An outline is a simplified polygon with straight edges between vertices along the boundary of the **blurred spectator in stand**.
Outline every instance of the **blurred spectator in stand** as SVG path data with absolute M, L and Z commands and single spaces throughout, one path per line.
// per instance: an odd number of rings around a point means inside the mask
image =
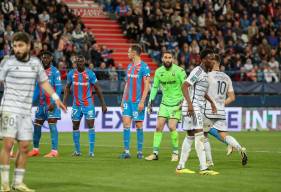
M 95 69 L 95 73 L 97 77 L 98 80 L 109 80 L 109 76 L 108 69 L 106 69 L 106 64 L 105 62 L 101 62 L 99 67 Z
M 90 49 L 91 61 L 94 65 L 96 69 L 97 68 L 99 67 L 101 62 L 102 62 L 102 58 L 100 46 L 97 44 L 93 44 L 91 48 Z
M 120 4 L 117 6 L 115 12 L 117 20 L 118 18 L 119 23 L 123 25 L 124 23 L 122 22 L 125 22 L 126 17 L 129 10 L 129 6 L 125 4 L 127 3 L 126 2 L 125 0 L 121 0 Z
M 108 49 L 106 45 L 103 45 L 101 48 L 101 55 L 102 59 L 106 64 L 107 67 L 111 65 L 113 66 L 114 65 L 114 61 L 113 61 L 112 57 L 111 53 L 112 55 L 113 50 Z
M 180 52 L 178 57 L 179 63 L 180 65 L 184 65 L 185 67 L 183 68 L 188 69 L 189 67 L 190 55 L 190 51 L 188 43 L 184 43 L 182 48 Z
M 80 51 L 82 48 L 84 41 L 85 37 L 85 33 L 81 30 L 81 26 L 80 24 L 76 24 L 78 25 L 76 26 L 74 31 L 72 33 L 72 40 L 77 49 L 78 53 L 80 53 Z
M 115 66 L 110 65 L 109 70 L 109 80 L 114 81 L 118 80 L 118 72 L 117 74 Z
M 264 69 L 263 73 L 264 71 L 264 77 L 265 81 L 269 83 L 274 82 L 279 82 L 279 79 L 275 71 L 273 71 L 271 67 L 269 65 L 265 65 Z
M 248 58 L 245 64 L 242 68 L 241 70 L 244 74 L 245 72 L 244 80 L 248 81 L 252 80 L 251 77 L 252 71 L 254 67 L 252 63 L 252 60 L 249 58 Z
M 65 63 L 61 60 L 60 60 L 58 64 L 58 69 L 60 73 L 61 77 L 61 80 L 66 80 L 67 78 L 67 67 Z
M 274 56 L 273 55 L 268 63 L 269 67 L 276 73 L 279 78 L 280 78 L 280 69 L 279 69 L 280 67 L 280 63 L 276 60 Z
M 9 20 L 9 16 L 11 15 L 14 10 L 14 7 L 12 1 L 8 0 L 4 0 L 1 4 L 1 11 L 4 15 L 4 19 L 7 21 Z
M 117 72 L 118 77 L 117 75 L 119 81 L 123 81 L 125 79 L 126 75 L 125 71 L 121 63 L 118 63 L 116 70 Z

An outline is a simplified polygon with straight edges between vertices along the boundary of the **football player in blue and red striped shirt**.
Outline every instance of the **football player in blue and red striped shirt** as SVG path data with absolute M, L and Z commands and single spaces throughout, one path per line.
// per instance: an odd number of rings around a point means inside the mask
M 102 111 L 105 113 L 107 109 L 102 93 L 101 88 L 97 84 L 97 79 L 95 73 L 91 70 L 85 67 L 85 58 L 82 56 L 77 56 L 76 58 L 77 68 L 73 69 L 68 73 L 67 78 L 67 83 L 64 92 L 64 104 L 66 102 L 71 90 L 73 97 L 72 113 L 73 131 L 73 139 L 75 147 L 75 152 L 74 150 L 73 156 L 81 156 L 80 143 L 80 133 L 79 128 L 81 119 L 84 114 L 87 125 L 89 129 L 88 131 L 89 145 L 89 156 L 94 157 L 95 132 L 94 128 L 95 112 L 94 102 L 93 89 L 94 88 L 101 102 L 102 106 Z
M 124 152 L 120 156 L 123 160 L 131 157 L 129 152 L 130 146 L 130 129 L 132 121 L 135 121 L 137 130 L 137 158 L 141 160 L 143 156 L 142 152 L 143 142 L 143 122 L 145 114 L 145 109 L 144 105 L 149 90 L 150 76 L 150 70 L 147 64 L 141 60 L 141 48 L 137 45 L 133 45 L 128 52 L 128 56 L 132 63 L 128 65 L 126 83 L 123 95 L 122 103 L 121 104 L 121 108 L 123 112 L 123 128 L 124 126 L 123 134 Z
M 28 154 L 29 157 L 34 156 L 39 156 L 40 154 L 39 149 L 39 145 L 41 137 L 41 132 L 42 126 L 46 120 L 49 125 L 51 136 L 51 148 L 52 146 L 51 152 L 45 155 L 44 157 L 58 157 L 58 139 L 57 120 L 61 120 L 61 113 L 60 109 L 56 107 L 55 101 L 37 84 L 34 93 L 33 100 L 36 101 L 39 96 L 39 101 L 37 110 L 35 116 L 34 128 L 33 141 L 33 149 Z M 41 59 L 44 68 L 49 80 L 49 82 L 59 96 L 61 95 L 62 87 L 60 73 L 57 68 L 52 65 L 53 58 L 52 53 L 46 51 L 41 54 Z

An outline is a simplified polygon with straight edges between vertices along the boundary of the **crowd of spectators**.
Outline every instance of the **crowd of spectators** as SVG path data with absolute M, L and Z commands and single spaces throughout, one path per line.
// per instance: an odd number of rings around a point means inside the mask
M 47 50 L 53 53 L 54 61 L 54 65 L 60 70 L 62 79 L 66 79 L 68 70 L 72 68 L 74 64 L 73 56 L 79 54 L 85 57 L 88 65 L 91 69 L 96 70 L 103 68 L 105 72 L 97 71 L 99 79 L 120 79 L 124 78 L 124 75 L 117 75 L 108 69 L 115 69 L 113 60 L 111 56 L 111 51 L 106 46 L 97 44 L 94 36 L 91 31 L 87 29 L 79 17 L 75 16 L 72 10 L 67 7 L 68 6 L 61 1 L 51 0 L 5 0 L 0 2 L 0 60 L 6 55 L 10 55 L 12 48 L 11 41 L 14 33 L 20 31 L 24 31 L 30 34 L 32 39 L 32 48 L 31 53 L 35 56 L 40 56 L 40 53 Z M 106 75 L 100 75 L 99 73 L 103 73 Z
M 244 80 L 251 81 L 257 81 L 278 82 L 280 78 L 281 48 L 281 1 L 275 0 L 160 0 L 145 0 L 141 1 L 133 0 L 128 1 L 122 0 L 99 0 L 105 4 L 105 9 L 115 15 L 122 27 L 124 32 L 131 41 L 141 43 L 143 47 L 155 60 L 160 62 L 161 56 L 161 51 L 168 50 L 173 51 L 176 59 L 176 63 L 189 71 L 196 65 L 200 63 L 200 59 L 199 52 L 206 47 L 218 48 L 221 56 L 222 69 L 229 73 L 233 80 L 240 81 Z

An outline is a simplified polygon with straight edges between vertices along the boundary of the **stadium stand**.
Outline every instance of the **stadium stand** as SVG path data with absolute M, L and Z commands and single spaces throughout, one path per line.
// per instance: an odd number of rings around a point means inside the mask
M 22 30 L 31 33 L 33 40 L 33 54 L 37 55 L 43 50 L 49 50 L 53 52 L 56 60 L 55 64 L 61 72 L 61 77 L 65 81 L 67 72 L 71 68 L 76 66 L 73 62 L 73 56 L 77 53 L 83 54 L 86 58 L 90 69 L 95 71 L 105 91 L 108 102 L 112 105 L 117 105 L 120 101 L 120 95 L 123 89 L 126 66 L 129 62 L 127 56 L 127 49 L 131 43 L 141 43 L 147 52 L 142 55 L 143 59 L 149 64 L 152 70 L 156 70 L 162 50 L 169 49 L 173 51 L 176 58 L 175 62 L 185 68 L 187 72 L 200 62 L 199 52 L 207 46 L 212 46 L 220 49 L 221 59 L 223 64 L 222 69 L 226 71 L 232 78 L 236 92 L 239 95 L 236 102 L 248 106 L 257 103 L 264 106 L 268 101 L 270 106 L 275 106 L 278 102 L 281 88 L 280 83 L 275 83 L 280 80 L 281 45 L 280 40 L 280 31 L 281 18 L 280 3 L 265 1 L 259 1 L 262 6 L 256 6 L 256 1 L 212 1 L 212 4 L 208 1 L 125 1 L 126 15 L 121 19 L 117 17 L 119 13 L 117 7 L 123 3 L 119 0 L 114 1 L 104 0 L 90 1 L 82 0 L 48 1 L 28 0 L 20 1 L 6 0 L 1 2 L 0 27 L 0 59 L 11 52 L 11 38 L 14 32 Z M 159 46 L 146 44 L 155 43 Z M 117 38 L 119 42 L 114 42 Z
M 244 0 L 219 0 L 207 1 L 201 0 L 171 1 L 167 0 L 157 1 L 148 0 L 144 1 L 128 1 L 120 0 L 104 1 L 100 0 L 99 2 L 104 5 L 104 9 L 116 16 L 124 32 L 132 42 L 141 42 L 144 48 L 153 58 L 159 62 L 161 57 L 161 51 L 168 49 L 173 51 L 179 65 L 183 67 L 188 71 L 200 62 L 199 52 L 206 47 L 211 47 L 219 49 L 222 57 L 223 70 L 227 71 L 234 81 L 276 82 L 280 82 L 281 42 L 280 44 L 281 22 L 281 4 L 276 1 L 271 1 L 263 0 L 259 1 L 253 0 L 248 1 Z
M 40 1 L 36 0 L 28 0 L 20 1 L 6 0 L 1 2 L 0 13 L 0 60 L 6 55 L 10 54 L 12 48 L 11 42 L 14 32 L 21 31 L 27 31 L 31 36 L 33 41 L 32 48 L 32 54 L 38 56 L 39 56 L 41 52 L 47 50 L 53 53 L 55 62 L 54 63 L 59 69 L 62 75 L 62 79 L 66 79 L 67 69 L 72 68 L 72 56 L 76 54 L 80 54 L 84 55 L 89 65 L 93 66 L 93 69 L 99 68 L 102 62 L 106 62 L 106 68 L 110 68 L 115 63 L 111 55 L 111 51 L 104 44 L 97 44 L 93 32 L 87 29 L 80 17 L 75 15 L 73 10 L 70 9 L 64 2 L 53 0 L 49 1 L 45 0 Z

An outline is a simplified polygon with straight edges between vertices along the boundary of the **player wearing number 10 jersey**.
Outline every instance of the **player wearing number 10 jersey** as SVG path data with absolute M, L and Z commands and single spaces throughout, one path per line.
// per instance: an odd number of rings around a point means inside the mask
M 219 140 L 227 144 L 228 144 L 229 148 L 232 149 L 233 148 L 240 152 L 242 161 L 242 165 L 247 165 L 247 160 L 246 149 L 239 144 L 236 139 L 228 134 L 226 118 L 225 105 L 227 105 L 234 101 L 235 99 L 234 89 L 233 88 L 231 79 L 225 73 L 220 71 L 219 55 L 215 55 L 214 65 L 213 66 L 212 71 L 208 73 L 208 79 L 209 85 L 208 94 L 212 99 L 214 101 L 217 108 L 217 113 L 212 113 L 210 103 L 208 102 L 206 103 L 204 125 L 204 133 L 208 132 Z M 208 164 L 213 164 L 212 159 L 210 147 L 205 147 L 206 152 L 206 156 Z M 229 149 L 228 155 L 230 154 L 232 150 Z

